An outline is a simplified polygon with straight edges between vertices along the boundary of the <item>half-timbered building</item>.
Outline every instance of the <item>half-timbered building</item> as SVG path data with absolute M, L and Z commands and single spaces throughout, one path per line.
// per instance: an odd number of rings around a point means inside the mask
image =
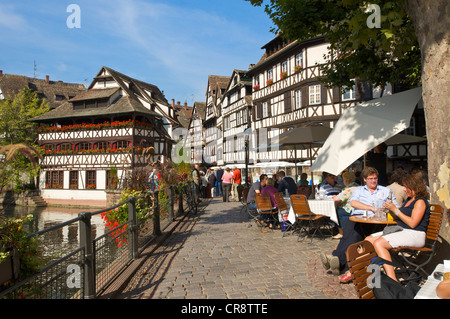
M 326 63 L 325 57 L 329 52 L 328 44 L 320 37 L 301 42 L 295 41 L 287 41 L 279 35 L 262 47 L 264 53 L 260 60 L 249 70 L 249 74 L 252 78 L 252 101 L 253 105 L 252 114 L 252 145 L 258 145 L 265 144 L 272 138 L 282 133 L 291 127 L 318 124 L 330 127 L 336 122 L 345 108 L 352 106 L 360 101 L 373 98 L 365 84 L 357 81 L 355 86 L 351 88 L 328 88 L 317 79 L 322 74 L 319 65 Z M 251 156 L 256 162 L 277 161 L 309 160 L 308 150 L 261 150 L 251 152 Z M 312 153 L 317 152 L 318 148 L 314 148 Z
M 227 87 L 220 104 L 222 118 L 223 136 L 223 146 L 222 151 L 223 164 L 245 163 L 245 142 L 246 134 L 243 132 L 251 128 L 250 114 L 252 103 L 252 78 L 248 75 L 246 70 L 241 70 L 235 69 L 231 76 Z
M 204 128 L 203 123 L 205 119 L 205 102 L 194 102 L 193 110 L 191 116 L 187 135 L 185 138 L 184 147 L 189 151 L 188 156 L 191 164 L 201 164 L 202 162 L 205 143 L 204 134 Z
M 120 186 L 120 180 L 135 168 L 147 166 L 149 159 L 145 151 L 153 148 L 154 152 L 151 160 L 164 162 L 170 154 L 172 145 L 171 132 L 178 124 L 174 110 L 156 86 L 134 79 L 107 67 L 103 66 L 86 91 L 77 95 L 57 108 L 32 120 L 39 123 L 39 133 L 38 142 L 45 152 L 41 165 L 40 184 L 41 196 L 49 203 L 66 203 L 70 201 L 77 204 L 106 205 L 106 190 Z

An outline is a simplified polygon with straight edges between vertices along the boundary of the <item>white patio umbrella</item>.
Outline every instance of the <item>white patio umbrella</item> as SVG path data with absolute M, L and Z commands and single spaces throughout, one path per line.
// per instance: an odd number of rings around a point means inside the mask
M 295 164 L 290 162 L 276 161 L 270 162 L 272 161 L 269 161 L 265 162 L 261 162 L 253 165 L 251 166 L 256 168 L 259 167 L 265 167 L 269 168 L 278 167 L 290 167 L 295 166 Z
M 407 144 L 411 144 L 424 142 L 428 139 L 422 137 L 410 135 L 400 133 L 393 136 L 387 140 L 385 142 L 386 145 L 392 145 Z
M 410 119 L 414 110 L 422 95 L 421 87 L 410 90 L 362 103 L 350 108 L 346 109 L 341 116 L 323 146 L 319 151 L 316 159 L 311 167 L 311 171 L 325 171 L 332 174 L 337 175 L 368 151 L 409 127 Z

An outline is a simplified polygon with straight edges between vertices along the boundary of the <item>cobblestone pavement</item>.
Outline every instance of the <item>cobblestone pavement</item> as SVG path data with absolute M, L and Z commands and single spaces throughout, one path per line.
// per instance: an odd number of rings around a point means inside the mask
M 329 238 L 323 239 L 315 238 L 311 244 L 308 238 L 299 242 L 296 235 L 288 235 L 282 238 L 282 231 L 276 230 L 262 233 L 260 228 L 244 214 L 240 213 L 241 204 L 237 202 L 224 203 L 220 198 L 213 198 L 205 203 L 197 216 L 190 216 L 183 221 L 178 229 L 150 256 L 136 273 L 118 299 L 256 299 L 264 298 L 277 299 L 305 298 L 310 299 L 357 299 L 353 284 L 344 285 L 339 283 L 336 277 L 324 270 L 318 253 L 332 251 L 339 241 Z

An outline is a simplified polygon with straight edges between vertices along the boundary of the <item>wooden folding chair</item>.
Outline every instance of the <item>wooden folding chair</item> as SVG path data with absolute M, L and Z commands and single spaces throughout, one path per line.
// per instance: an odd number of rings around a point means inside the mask
M 366 241 L 362 241 L 351 245 L 347 248 L 346 255 L 348 265 L 357 294 L 360 299 L 375 299 L 372 288 L 370 287 L 368 282 L 370 281 L 369 277 L 373 273 L 369 270 L 368 272 L 368 267 L 371 263 L 371 259 L 378 256 L 377 255 L 373 246 L 370 242 Z
M 281 217 L 282 218 L 284 214 L 288 214 L 289 213 L 289 209 L 285 200 L 282 193 L 280 192 L 274 194 L 275 201 L 277 205 L 278 212 Z M 295 222 L 294 224 L 290 224 L 289 222 L 289 224 L 285 231 L 284 230 L 283 236 L 290 230 L 296 229 L 295 228 Z
M 260 194 L 256 194 L 255 198 L 256 206 L 257 210 L 261 217 L 267 216 L 269 221 L 273 222 L 272 229 L 272 231 L 275 226 L 276 220 L 275 216 L 278 214 L 277 210 L 273 208 L 271 200 L 269 194 L 263 193 L 258 193 Z M 261 224 L 261 231 L 264 226 L 261 219 L 260 218 Z
M 426 242 L 425 246 L 420 248 L 414 247 L 409 247 L 405 246 L 392 249 L 391 252 L 396 252 L 400 256 L 401 256 L 407 265 L 413 266 L 415 271 L 419 270 L 424 273 L 427 278 L 429 274 L 424 268 L 431 260 L 435 253 L 436 245 L 442 221 L 444 210 L 442 206 L 435 204 L 430 204 L 430 216 L 429 223 L 427 227 L 426 236 Z M 425 260 L 423 259 L 420 263 L 421 258 L 426 258 Z
M 320 228 L 327 222 L 329 221 L 329 217 L 324 215 L 316 214 L 313 213 L 310 208 L 306 196 L 297 194 L 295 194 L 290 196 L 291 202 L 291 206 L 293 207 L 297 222 L 299 222 L 300 230 L 299 235 L 299 239 L 308 235 L 310 235 L 310 230 L 315 230 L 311 236 L 311 243 L 317 231 L 319 232 L 322 238 L 324 237 Z

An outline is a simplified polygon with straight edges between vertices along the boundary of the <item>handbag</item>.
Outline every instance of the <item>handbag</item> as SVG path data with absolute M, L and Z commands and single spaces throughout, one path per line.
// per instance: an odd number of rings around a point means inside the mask
M 379 284 L 372 288 L 374 295 L 376 299 L 414 299 L 415 296 L 420 289 L 419 285 L 422 279 L 420 275 L 403 280 L 400 282 L 394 280 L 385 274 L 380 272 Z M 418 274 L 418 272 L 403 267 L 395 264 L 379 257 L 376 257 L 371 260 L 373 264 L 379 264 L 385 263 L 401 269 L 405 270 L 409 272 L 414 272 Z
M 396 226 L 386 226 L 383 230 L 383 235 L 387 235 L 393 233 L 401 231 L 403 231 L 403 228 L 400 226 L 394 225 Z

